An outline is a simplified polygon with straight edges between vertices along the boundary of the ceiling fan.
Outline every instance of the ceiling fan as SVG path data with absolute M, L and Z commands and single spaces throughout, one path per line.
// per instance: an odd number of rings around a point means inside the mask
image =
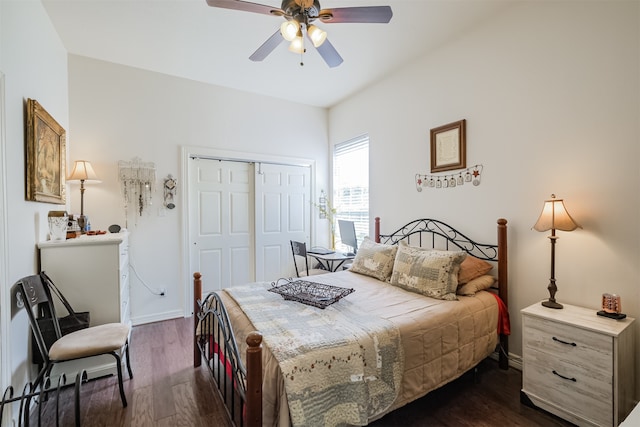
M 320 5 L 318 0 L 282 0 L 281 8 L 239 0 L 206 0 L 209 6 L 271 15 L 286 18 L 279 30 L 266 40 L 249 58 L 253 61 L 262 61 L 277 47 L 285 40 L 290 42 L 289 50 L 301 54 L 305 52 L 303 32 L 312 43 L 329 67 L 333 68 L 341 64 L 343 59 L 333 46 L 327 39 L 327 33 L 312 23 L 317 20 L 325 23 L 388 23 L 393 15 L 390 6 L 349 7 L 328 9 L 321 9 Z

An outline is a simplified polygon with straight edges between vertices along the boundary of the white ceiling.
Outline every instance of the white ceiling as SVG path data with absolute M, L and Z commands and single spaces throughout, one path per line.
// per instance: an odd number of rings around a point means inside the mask
M 315 23 L 328 32 L 328 38 L 344 59 L 341 65 L 331 70 L 311 45 L 303 57 L 304 66 L 300 66 L 300 56 L 289 52 L 285 41 L 262 62 L 252 62 L 248 58 L 261 44 L 277 30 L 284 18 L 248 12 L 209 7 L 205 0 L 41 0 L 68 52 L 75 54 L 250 92 L 266 95 L 314 106 L 329 107 L 454 38 L 474 25 L 508 7 L 515 0 L 320 0 L 322 8 L 391 5 L 393 16 L 389 24 L 336 23 L 332 24 Z M 280 8 L 280 0 L 256 0 L 264 4 Z

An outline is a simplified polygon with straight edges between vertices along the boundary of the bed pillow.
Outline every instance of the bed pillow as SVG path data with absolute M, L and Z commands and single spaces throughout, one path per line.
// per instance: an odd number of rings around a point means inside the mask
M 377 243 L 365 237 L 352 263 L 350 271 L 365 275 L 370 276 L 382 281 L 389 281 L 394 264 L 394 262 L 398 248 L 396 245 L 389 245 Z
M 419 248 L 406 245 L 399 245 L 390 281 L 393 285 L 434 298 L 445 300 L 457 300 L 456 291 L 458 284 L 458 275 L 460 266 L 467 254 L 461 251 L 445 251 Z
M 476 278 L 487 274 L 494 267 L 489 262 L 482 260 L 470 255 L 468 255 L 461 264 L 460 269 L 458 276 L 458 284 L 464 284 Z
M 478 291 L 489 289 L 495 282 L 495 277 L 488 275 L 483 275 L 469 281 L 468 283 L 463 284 L 459 284 L 456 293 L 459 295 L 471 296 L 475 295 Z

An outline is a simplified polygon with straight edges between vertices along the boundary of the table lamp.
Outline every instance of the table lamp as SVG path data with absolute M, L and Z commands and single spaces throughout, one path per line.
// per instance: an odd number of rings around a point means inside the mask
M 551 230 L 551 235 L 549 237 L 551 245 L 551 275 L 548 287 L 550 296 L 548 300 L 542 302 L 542 305 L 549 308 L 562 309 L 562 305 L 556 302 L 555 295 L 557 291 L 557 287 L 555 277 L 555 243 L 558 238 L 555 233 L 556 230 L 571 231 L 582 227 L 576 223 L 566 210 L 562 199 L 556 199 L 553 193 L 550 200 L 546 200 L 539 218 L 533 228 L 537 231 L 544 231 Z
M 84 215 L 84 192 L 85 190 L 84 183 L 100 183 L 95 172 L 92 167 L 90 162 L 85 160 L 75 160 L 72 172 L 67 178 L 67 182 L 80 182 L 81 206 L 80 215 L 77 221 L 82 234 L 86 234 L 86 218 Z

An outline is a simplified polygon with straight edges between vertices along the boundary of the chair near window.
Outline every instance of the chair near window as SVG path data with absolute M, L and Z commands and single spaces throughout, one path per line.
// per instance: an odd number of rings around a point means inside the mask
M 57 363 L 103 355 L 111 355 L 115 357 L 120 395 L 123 407 L 127 406 L 123 385 L 121 358 L 118 352 L 124 347 L 129 378 L 133 378 L 130 361 L 128 336 L 130 332 L 130 326 L 123 323 L 112 323 L 95 326 L 73 332 L 62 336 L 51 293 L 45 281 L 47 277 L 42 273 L 38 275 L 27 276 L 16 282 L 12 290 L 15 301 L 16 307 L 20 309 L 25 308 L 37 346 L 31 350 L 40 352 L 44 361 L 43 366 L 33 384 L 35 388 L 42 384 L 45 377 L 49 376 L 53 366 Z M 42 303 L 52 316 L 54 329 L 57 338 L 48 349 L 35 314 L 42 308 Z
M 314 275 L 325 274 L 329 272 L 323 269 L 314 269 L 316 268 L 309 269 L 309 262 L 307 254 L 306 245 L 304 242 L 290 241 L 292 250 L 293 258 L 297 278 Z

